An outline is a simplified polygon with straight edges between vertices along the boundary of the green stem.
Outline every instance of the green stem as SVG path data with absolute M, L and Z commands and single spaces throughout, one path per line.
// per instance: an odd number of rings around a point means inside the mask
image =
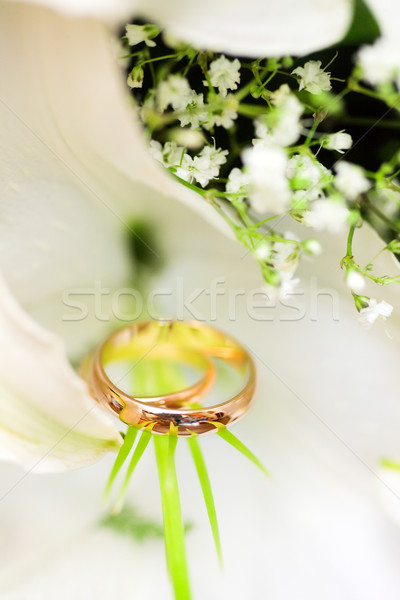
M 363 199 L 363 204 L 367 206 L 368 209 L 372 212 L 383 222 L 393 231 L 400 234 L 400 228 L 396 225 L 373 204 L 372 203 L 368 198 L 364 198 L 366 199 Z
M 352 246 L 353 239 L 356 226 L 355 225 L 351 225 L 348 236 L 347 241 L 347 245 L 346 258 L 351 258 L 353 257 Z
M 354 92 L 360 93 L 378 100 L 382 100 L 380 94 L 361 85 L 355 80 L 351 78 L 348 81 L 348 89 Z
M 162 504 L 164 528 L 165 545 L 168 568 L 174 591 L 176 600 L 190 600 L 191 596 L 185 546 L 184 530 L 175 463 L 175 450 L 177 442 L 177 437 L 171 436 L 153 435 L 158 470 Z
M 168 55 L 160 57 L 151 58 L 137 64 L 140 64 L 140 66 L 151 63 L 159 61 L 164 60 L 175 58 L 177 58 L 179 55 L 175 53 L 175 54 Z
M 256 105 L 242 103 L 238 105 L 237 112 L 242 115 L 244 116 L 253 117 L 261 116 L 266 114 L 266 110 L 264 107 Z
M 398 120 L 392 119 L 377 121 L 373 119 L 365 117 L 360 117 L 344 116 L 337 120 L 342 124 L 346 124 L 364 126 L 372 126 L 380 128 L 391 129 L 400 129 L 400 121 Z M 331 118 L 334 119 L 334 117 Z

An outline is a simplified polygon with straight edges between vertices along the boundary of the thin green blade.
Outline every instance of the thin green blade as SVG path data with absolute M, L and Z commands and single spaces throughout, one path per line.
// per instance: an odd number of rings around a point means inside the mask
M 227 429 L 225 427 L 218 430 L 218 435 L 228 443 L 231 445 L 257 466 L 267 477 L 271 477 L 268 471 L 261 461 L 257 457 L 237 438 Z
M 145 450 L 150 441 L 151 437 L 151 431 L 144 429 L 142 432 L 141 436 L 132 456 L 129 466 L 126 473 L 125 478 L 120 490 L 115 504 L 112 511 L 115 515 L 122 510 L 129 483 L 134 470 Z
M 175 450 L 177 442 L 177 437 L 171 436 L 163 436 L 153 435 L 159 478 L 163 515 L 165 545 L 168 568 L 172 583 L 176 600 L 190 600 L 191 596 L 185 546 L 184 531 L 175 462 Z
M 137 433 L 137 429 L 133 427 L 129 427 L 124 438 L 123 443 L 120 448 L 108 480 L 104 493 L 103 498 L 106 499 L 108 498 L 111 488 L 121 468 L 128 456 L 133 446 Z
M 204 498 L 214 541 L 220 565 L 222 568 L 222 552 L 220 536 L 214 500 L 210 481 L 206 465 L 204 459 L 197 437 L 191 437 L 187 439 L 198 475 Z

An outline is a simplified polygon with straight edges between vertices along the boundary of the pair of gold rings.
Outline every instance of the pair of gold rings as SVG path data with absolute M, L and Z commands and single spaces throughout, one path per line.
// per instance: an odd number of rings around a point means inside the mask
M 112 334 L 81 365 L 80 373 L 86 380 L 93 397 L 126 424 L 138 427 L 148 427 L 153 433 L 186 436 L 206 433 L 231 424 L 243 416 L 250 406 L 254 396 L 256 384 L 256 374 L 254 362 L 249 354 L 235 339 L 210 326 L 196 321 L 146 321 L 131 325 Z M 202 406 L 202 401 L 211 393 L 218 378 L 218 367 L 221 363 L 239 374 L 242 382 L 239 391 L 226 401 L 206 407 Z M 164 376 L 166 365 L 175 365 L 179 363 L 191 372 L 200 370 L 202 375 L 190 385 L 177 390 Z M 116 361 L 128 361 L 133 379 L 133 393 L 128 393 L 111 380 L 108 366 Z M 159 377 L 150 373 L 141 383 L 145 393 L 136 394 L 135 389 L 135 375 L 149 361 L 160 366 Z M 157 386 L 162 388 L 162 394 L 153 395 Z M 147 396 L 146 388 L 151 391 Z

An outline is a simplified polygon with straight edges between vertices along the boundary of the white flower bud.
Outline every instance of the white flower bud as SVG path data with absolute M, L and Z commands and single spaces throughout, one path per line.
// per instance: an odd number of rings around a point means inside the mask
M 352 268 L 347 274 L 346 279 L 346 283 L 350 290 L 351 290 L 358 294 L 364 289 L 366 284 L 365 279 L 362 274 Z

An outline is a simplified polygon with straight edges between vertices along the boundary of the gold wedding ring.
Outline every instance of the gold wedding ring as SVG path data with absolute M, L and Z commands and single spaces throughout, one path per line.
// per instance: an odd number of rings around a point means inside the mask
M 87 380 L 91 393 L 95 399 L 128 425 L 139 427 L 148 427 L 153 433 L 186 436 L 206 433 L 231 424 L 243 416 L 250 406 L 253 399 L 256 385 L 256 374 L 254 362 L 248 352 L 232 337 L 208 325 L 194 321 L 169 321 L 146 321 L 130 325 L 112 334 L 81 366 L 80 373 Z M 109 378 L 105 368 L 111 362 L 117 360 L 129 360 L 133 374 L 135 366 L 150 358 L 162 361 L 177 361 L 204 371 L 203 377 L 187 388 L 155 396 L 140 396 L 128 394 Z M 200 407 L 201 400 L 210 392 L 216 378 L 215 360 L 223 361 L 242 375 L 244 382 L 242 389 L 231 398 L 219 404 L 207 407 Z

